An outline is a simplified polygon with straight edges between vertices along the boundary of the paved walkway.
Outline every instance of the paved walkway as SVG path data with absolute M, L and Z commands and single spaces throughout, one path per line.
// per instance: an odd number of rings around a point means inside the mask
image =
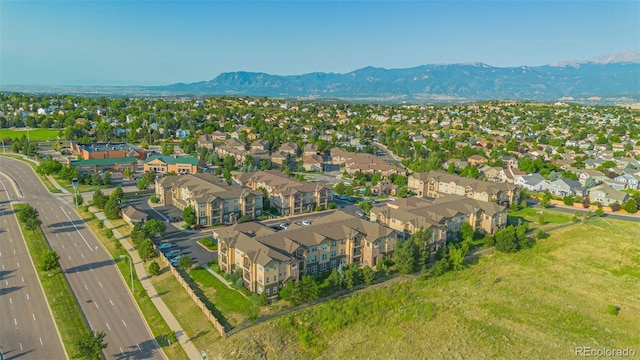
M 188 337 L 179 323 L 157 292 L 151 281 L 143 262 L 134 248 L 109 221 L 99 209 L 90 206 L 89 210 L 96 215 L 98 219 L 103 220 L 106 227 L 112 229 L 115 237 L 119 240 L 123 247 L 127 250 L 133 261 L 137 276 L 141 283 L 144 289 L 147 293 L 155 306 L 168 325 L 171 330 L 175 332 L 178 341 L 190 359 L 201 359 L 202 355 Z

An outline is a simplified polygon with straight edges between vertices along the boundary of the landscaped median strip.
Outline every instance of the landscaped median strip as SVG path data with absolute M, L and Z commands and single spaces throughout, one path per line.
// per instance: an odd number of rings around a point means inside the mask
M 26 241 L 27 247 L 32 260 L 36 267 L 36 271 L 48 302 L 58 329 L 67 354 L 73 356 L 78 353 L 78 349 L 76 345 L 76 340 L 81 338 L 83 334 L 90 331 L 88 326 L 83 317 L 80 307 L 75 298 L 64 275 L 59 271 L 55 271 L 50 273 L 39 269 L 38 265 L 43 261 L 44 254 L 51 249 L 44 236 L 40 227 L 33 231 L 27 230 L 16 215 L 22 234 Z M 16 214 L 27 206 L 26 204 L 14 204 L 13 207 Z

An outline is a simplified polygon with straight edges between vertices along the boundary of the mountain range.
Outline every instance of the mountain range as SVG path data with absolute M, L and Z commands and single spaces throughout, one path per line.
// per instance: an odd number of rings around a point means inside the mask
M 567 61 L 543 66 L 495 67 L 482 63 L 428 65 L 399 69 L 390 69 L 367 67 L 343 74 L 317 72 L 299 75 L 275 75 L 242 71 L 223 73 L 211 80 L 187 84 L 180 83 L 157 88 L 172 93 L 212 95 L 247 95 L 292 98 L 334 98 L 359 101 L 400 102 L 426 102 L 467 101 L 502 99 L 535 100 L 542 101 L 592 99 L 598 100 L 616 98 L 640 99 L 640 53 L 628 51 L 580 61 Z

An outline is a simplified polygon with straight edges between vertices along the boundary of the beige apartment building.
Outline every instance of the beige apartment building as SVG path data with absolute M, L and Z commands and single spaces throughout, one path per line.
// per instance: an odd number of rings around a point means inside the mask
M 507 208 L 492 202 L 486 202 L 456 195 L 449 195 L 432 201 L 419 198 L 411 198 L 401 199 L 372 207 L 370 214 L 370 219 L 393 229 L 406 237 L 416 232 L 422 228 L 433 230 L 433 244 L 435 248 L 446 243 L 446 241 L 456 237 L 463 223 L 469 223 L 475 231 L 483 233 L 492 233 L 505 227 L 507 223 Z
M 269 197 L 271 207 L 276 208 L 279 213 L 286 216 L 304 213 L 314 211 L 317 206 L 324 210 L 328 208 L 328 204 L 333 200 L 333 189 L 320 183 L 310 182 L 300 182 L 290 178 L 279 170 L 267 170 L 252 172 L 240 173 L 233 175 L 233 181 L 238 184 L 248 187 L 254 190 L 265 189 Z
M 418 197 L 422 197 L 439 198 L 451 194 L 463 196 L 486 202 L 495 202 L 501 205 L 508 207 L 511 203 L 519 201 L 520 189 L 512 184 L 487 182 L 463 177 L 438 170 L 424 173 L 414 173 L 408 177 L 408 188 L 414 192 Z
M 253 220 L 262 214 L 262 193 L 245 187 L 233 186 L 228 185 L 225 180 L 214 175 L 205 173 L 179 176 L 169 176 L 156 179 L 155 193 L 161 204 L 174 206 L 182 210 L 191 205 L 196 212 L 196 224 L 204 225 L 227 224 L 237 222 L 241 217 L 246 216 Z
M 275 296 L 288 279 L 299 280 L 302 275 L 314 275 L 331 270 L 341 265 L 354 263 L 363 266 L 375 267 L 379 261 L 392 257 L 396 242 L 396 232 L 386 227 L 340 211 L 335 211 L 327 216 L 317 219 L 309 226 L 290 225 L 287 230 L 277 231 L 257 223 L 245 223 L 213 229 L 213 235 L 218 241 L 218 258 L 220 269 L 228 273 L 241 272 L 245 287 L 251 291 L 260 294 L 264 291 L 267 296 Z
M 358 172 L 366 174 L 373 174 L 377 172 L 381 173 L 383 178 L 387 178 L 391 175 L 394 174 L 406 176 L 406 170 L 402 167 L 388 163 L 381 158 L 371 154 L 365 153 L 354 153 L 346 151 L 341 148 L 333 148 L 330 150 L 331 162 L 338 165 L 344 164 L 344 170 L 351 176 Z

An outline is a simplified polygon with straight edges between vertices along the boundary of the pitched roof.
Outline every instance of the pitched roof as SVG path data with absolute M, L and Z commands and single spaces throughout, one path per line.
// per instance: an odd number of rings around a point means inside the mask
M 147 214 L 139 210 L 133 206 L 131 205 L 124 205 L 126 206 L 122 208 L 122 213 L 131 219 L 145 219 L 149 216 Z
M 102 166 L 113 165 L 118 164 L 122 164 L 137 163 L 137 159 L 134 157 L 123 157 L 119 158 L 113 158 L 97 159 L 81 160 L 73 161 L 69 164 L 72 166 L 95 166 L 93 165 Z
M 147 158 L 144 162 L 146 164 L 152 162 L 150 161 L 159 160 L 166 164 L 182 164 L 197 165 L 199 162 L 199 158 L 192 156 L 184 156 L 178 157 L 158 155 L 154 155 Z

